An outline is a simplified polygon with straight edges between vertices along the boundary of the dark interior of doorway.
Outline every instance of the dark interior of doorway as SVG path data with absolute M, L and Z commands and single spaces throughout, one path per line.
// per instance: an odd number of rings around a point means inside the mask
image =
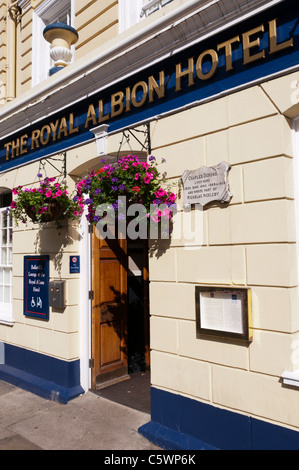
M 149 328 L 148 305 L 148 255 L 147 242 L 140 240 L 128 240 L 127 247 L 127 257 L 128 261 L 127 272 L 127 329 L 128 369 L 129 379 L 99 390 L 95 392 L 100 396 L 146 413 L 150 413 L 150 381 L 149 358 Z

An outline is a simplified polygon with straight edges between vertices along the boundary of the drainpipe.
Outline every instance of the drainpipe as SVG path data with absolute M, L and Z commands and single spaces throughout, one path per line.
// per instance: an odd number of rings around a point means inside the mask
M 6 82 L 7 90 L 7 102 L 12 101 L 16 96 L 16 56 L 17 34 L 17 26 L 20 20 L 21 16 L 21 10 L 19 6 L 17 1 L 10 1 L 7 6 L 7 61 L 6 65 L 7 73 L 7 84 Z

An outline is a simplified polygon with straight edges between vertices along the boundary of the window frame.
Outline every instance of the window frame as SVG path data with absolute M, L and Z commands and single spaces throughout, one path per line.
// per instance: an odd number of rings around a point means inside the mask
M 0 301 L 0 324 L 12 325 L 14 323 L 13 316 L 13 250 L 13 224 L 12 217 L 8 216 L 6 220 L 11 222 L 3 226 L 3 214 L 6 214 L 7 207 L 0 207 L 0 270 L 3 271 L 3 275 L 2 280 L 0 274 L 0 289 L 3 289 L 3 299 L 4 297 L 4 288 L 9 286 L 9 291 L 10 301 L 8 302 Z M 7 234 L 7 243 L 3 244 L 2 230 L 6 230 Z M 5 282 L 5 270 L 9 270 L 9 282 Z M 4 264 L 2 257 L 3 249 L 6 249 L 6 261 Z M 9 192 L 7 191 L 1 191 L 0 196 Z M 11 235 L 11 243 L 10 240 L 10 233 Z
M 145 3 L 146 0 L 118 0 L 119 8 L 119 32 L 121 33 L 143 20 L 144 18 L 149 16 L 159 10 L 174 0 L 147 0 L 148 3 Z M 132 9 L 132 1 L 135 1 L 136 6 Z M 153 11 L 149 12 L 150 9 L 156 7 Z
M 33 15 L 32 49 L 32 87 L 37 85 L 49 77 L 49 71 L 51 67 L 50 48 L 50 44 L 43 38 L 43 30 L 47 25 L 57 21 L 58 17 L 65 13 L 69 16 L 70 26 L 74 26 L 75 20 L 75 13 L 74 4 L 75 0 L 60 0 L 58 3 L 57 0 L 45 0 L 34 10 Z M 73 55 L 72 62 L 74 59 L 74 54 L 75 48 L 73 45 L 72 48 Z

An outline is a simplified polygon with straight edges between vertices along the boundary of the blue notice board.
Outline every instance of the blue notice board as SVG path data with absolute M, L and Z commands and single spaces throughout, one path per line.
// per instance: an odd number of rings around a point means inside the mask
M 80 256 L 70 256 L 70 272 L 71 274 L 80 273 Z
M 34 317 L 46 320 L 49 320 L 49 255 L 44 255 L 40 256 L 24 256 L 24 316 Z

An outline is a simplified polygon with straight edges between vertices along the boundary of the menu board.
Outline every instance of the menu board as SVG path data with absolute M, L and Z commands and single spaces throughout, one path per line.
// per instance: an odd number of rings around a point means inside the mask
M 207 288 L 196 286 L 197 331 L 202 333 L 248 340 L 251 340 L 251 294 L 250 290 L 246 289 Z
M 49 320 L 49 255 L 43 255 L 39 256 L 24 256 L 24 316 L 34 317 L 46 320 Z

